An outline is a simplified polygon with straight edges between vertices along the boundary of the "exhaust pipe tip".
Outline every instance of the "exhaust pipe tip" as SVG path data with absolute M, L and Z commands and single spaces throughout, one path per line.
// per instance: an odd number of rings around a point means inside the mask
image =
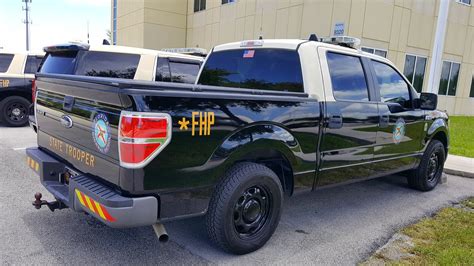
M 163 224 L 159 223 L 153 225 L 153 228 L 157 237 L 158 237 L 159 242 L 165 243 L 166 242 L 169 240 L 169 237 Z

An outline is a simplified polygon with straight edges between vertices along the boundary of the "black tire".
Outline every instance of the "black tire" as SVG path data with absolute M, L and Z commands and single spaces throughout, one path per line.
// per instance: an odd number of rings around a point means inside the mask
M 210 238 L 217 246 L 230 253 L 239 254 L 244 254 L 252 252 L 263 246 L 270 238 L 276 229 L 278 225 L 281 215 L 281 210 L 283 199 L 283 192 L 281 184 L 277 175 L 266 166 L 254 163 L 239 163 L 229 170 L 216 187 L 210 202 L 206 218 L 207 231 Z
M 429 191 L 435 188 L 439 182 L 441 178 L 443 172 L 446 155 L 444 145 L 440 141 L 433 139 L 429 144 L 417 169 L 413 170 L 407 177 L 408 183 L 411 187 L 421 191 Z
M 4 99 L 0 104 L 0 115 L 1 119 L 0 120 L 8 126 L 13 127 L 17 127 L 26 126 L 28 123 L 29 112 L 29 108 L 30 102 L 24 98 L 19 96 L 11 96 Z

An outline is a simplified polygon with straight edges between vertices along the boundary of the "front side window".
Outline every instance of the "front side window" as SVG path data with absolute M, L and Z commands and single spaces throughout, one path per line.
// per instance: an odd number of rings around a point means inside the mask
M 211 53 L 202 69 L 198 84 L 227 87 L 276 91 L 299 92 L 304 92 L 303 80 L 299 55 L 297 51 L 293 50 L 262 48 L 260 49 L 241 49 L 221 51 Z
M 411 107 L 411 100 L 410 93 L 408 85 L 400 74 L 390 66 L 384 63 L 376 61 L 372 61 L 373 66 L 375 71 L 377 82 L 382 102 L 391 103 L 398 103 L 404 107 L 407 108 Z
M 27 59 L 24 72 L 26 74 L 33 74 L 37 72 L 42 60 L 42 57 L 32 56 L 28 56 Z
M 133 79 L 139 63 L 140 57 L 139 55 L 104 52 L 79 52 L 78 58 L 79 58 L 78 64 L 75 73 L 77 75 L 101 77 L 119 78 L 128 79 Z
M 404 74 L 406 78 L 410 81 L 416 91 L 419 93 L 422 91 L 423 84 L 426 65 L 426 60 L 428 60 L 424 57 L 417 56 L 411 55 L 407 55 L 406 57 L 404 69 Z
M 3 73 L 7 72 L 10 65 L 13 59 L 14 55 L 12 54 L 0 54 L 0 73 Z
M 455 96 L 456 94 L 458 79 L 459 75 L 460 65 L 459 63 L 450 62 L 448 61 L 444 61 L 442 66 L 442 70 L 440 80 L 438 94 L 440 95 L 444 95 Z
M 169 62 L 169 66 L 171 73 L 171 80 L 172 82 L 181 83 L 187 83 L 191 84 L 195 82 L 197 76 L 201 65 L 197 64 L 190 63 L 176 62 L 171 61 Z
M 329 52 L 327 54 L 327 59 L 332 85 L 334 97 L 338 100 L 363 101 L 369 101 L 368 88 L 365 73 L 360 58 L 356 56 L 346 55 Z
M 198 12 L 206 9 L 206 0 L 194 0 L 194 12 Z

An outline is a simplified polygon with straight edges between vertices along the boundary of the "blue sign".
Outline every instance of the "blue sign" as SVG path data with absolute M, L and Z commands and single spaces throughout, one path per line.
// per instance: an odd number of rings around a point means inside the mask
M 345 23 L 341 23 L 341 22 L 339 23 L 335 23 L 333 35 L 337 36 L 341 36 L 344 35 L 345 31 Z

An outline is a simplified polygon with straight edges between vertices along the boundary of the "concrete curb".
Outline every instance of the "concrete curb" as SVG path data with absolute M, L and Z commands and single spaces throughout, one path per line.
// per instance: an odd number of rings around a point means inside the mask
M 468 172 L 454 169 L 450 169 L 445 167 L 444 169 L 444 173 L 459 176 L 469 178 L 474 178 L 474 172 Z

